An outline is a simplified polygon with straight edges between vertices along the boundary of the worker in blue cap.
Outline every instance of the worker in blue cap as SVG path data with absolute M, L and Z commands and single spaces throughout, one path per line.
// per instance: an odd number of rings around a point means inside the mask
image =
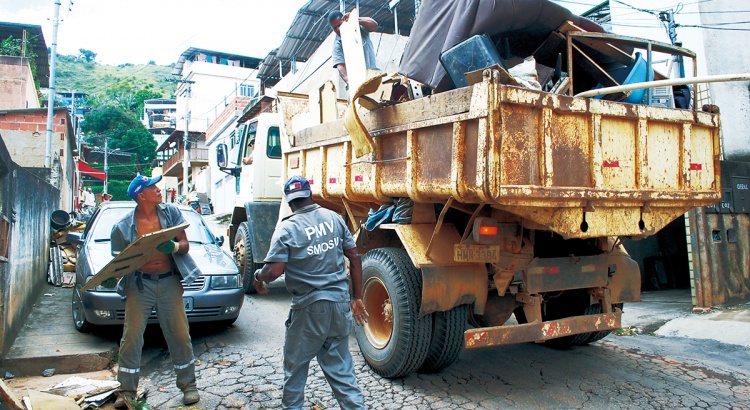
M 188 254 L 189 244 L 185 231 L 181 231 L 173 240 L 166 241 L 156 246 L 158 251 L 142 266 L 120 279 L 116 289 L 125 301 L 125 324 L 120 344 L 117 379 L 121 384 L 115 408 L 127 408 L 135 400 L 138 385 L 144 333 L 148 318 L 154 308 L 158 310 L 158 320 L 169 349 L 176 375 L 176 385 L 183 393 L 183 401 L 187 406 L 201 400 L 196 386 L 195 363 L 187 319 L 183 303 L 183 290 L 181 279 L 188 285 L 202 273 Z M 161 176 L 150 178 L 139 174 L 129 185 L 128 196 L 136 202 L 137 206 L 113 227 L 111 235 L 111 252 L 116 255 L 141 236 L 185 223 L 185 219 L 177 207 L 172 204 L 162 203 L 162 191 L 156 184 L 161 180 Z

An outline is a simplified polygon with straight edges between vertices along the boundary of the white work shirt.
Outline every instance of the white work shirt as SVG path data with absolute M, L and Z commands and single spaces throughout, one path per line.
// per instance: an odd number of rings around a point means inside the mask
M 96 206 L 96 201 L 94 193 L 89 191 L 85 191 L 84 196 L 84 206 L 90 206 L 92 207 Z

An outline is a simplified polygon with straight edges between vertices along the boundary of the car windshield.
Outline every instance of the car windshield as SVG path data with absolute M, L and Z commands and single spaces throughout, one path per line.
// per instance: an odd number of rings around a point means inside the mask
M 110 241 L 110 237 L 113 226 L 123 218 L 127 214 L 132 211 L 132 208 L 116 207 L 110 207 L 112 208 L 102 209 L 97 216 L 91 231 L 92 239 L 96 242 L 106 242 Z M 192 243 L 199 243 L 203 244 L 214 243 L 214 238 L 208 229 L 201 217 L 196 212 L 180 209 L 184 218 L 190 225 L 186 230 L 188 240 Z

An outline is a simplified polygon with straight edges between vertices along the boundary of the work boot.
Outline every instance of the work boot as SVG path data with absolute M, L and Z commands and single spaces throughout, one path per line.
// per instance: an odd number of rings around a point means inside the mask
M 128 403 L 132 403 L 135 399 L 135 392 L 127 391 L 122 391 L 117 393 L 117 398 L 113 406 L 117 409 L 124 409 L 128 408 Z
M 193 390 L 188 390 L 184 391 L 183 402 L 186 405 L 190 405 L 196 403 L 200 400 L 200 397 L 198 392 L 197 389 L 191 389 Z

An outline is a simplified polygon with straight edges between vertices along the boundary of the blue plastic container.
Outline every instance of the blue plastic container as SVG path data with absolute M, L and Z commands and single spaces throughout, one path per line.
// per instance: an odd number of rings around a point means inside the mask
M 642 58 L 641 53 L 635 52 L 635 62 L 630 66 L 623 67 L 609 71 L 608 74 L 616 81 L 622 85 L 652 81 L 653 79 L 648 70 L 648 63 Z M 646 92 L 646 88 L 631 91 L 629 96 L 621 102 L 637 104 L 641 102 Z M 605 96 L 601 95 L 593 98 L 601 99 Z M 604 88 L 600 83 L 596 88 Z

